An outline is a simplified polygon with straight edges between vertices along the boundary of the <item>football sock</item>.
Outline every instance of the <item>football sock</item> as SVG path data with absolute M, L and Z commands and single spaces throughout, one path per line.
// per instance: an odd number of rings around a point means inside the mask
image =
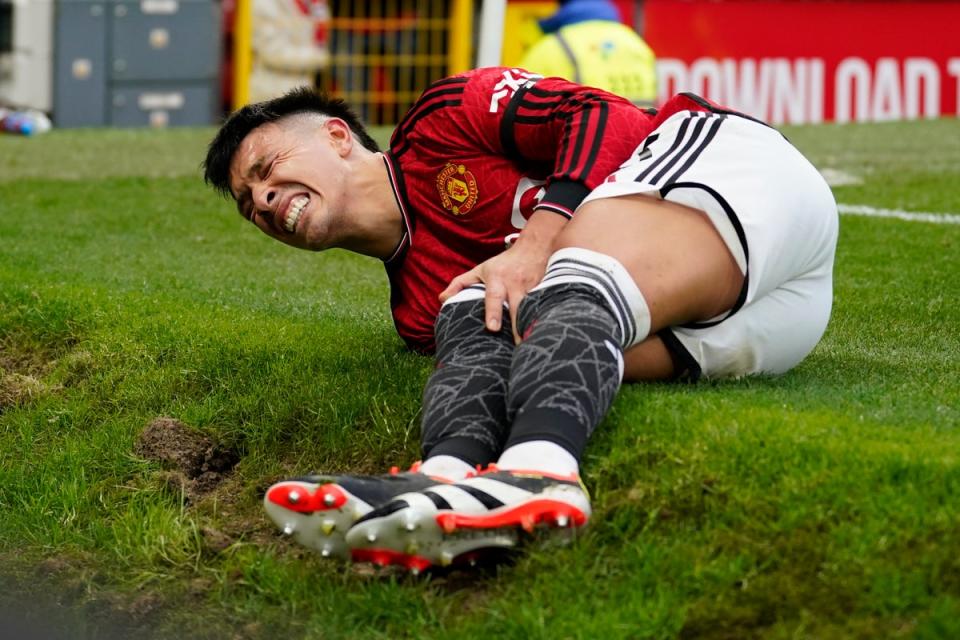
M 611 257 L 581 249 L 564 249 L 552 256 L 543 282 L 527 294 L 518 311 L 518 326 L 524 340 L 515 350 L 511 366 L 507 402 L 507 416 L 512 428 L 504 448 L 508 449 L 525 442 L 546 441 L 559 445 L 579 461 L 589 437 L 609 409 L 618 391 L 623 373 L 622 348 L 645 339 L 650 329 L 649 310 L 641 293 L 623 266 Z
M 608 410 L 619 388 L 621 378 L 622 358 L 619 346 L 619 330 L 610 313 L 605 310 L 593 289 L 581 284 L 568 284 L 528 293 L 520 307 L 520 327 L 532 328 L 516 349 L 512 364 L 508 397 L 508 414 L 512 424 L 506 448 L 528 441 L 550 441 L 562 447 L 579 461 L 590 434 Z M 536 318 L 530 311 L 539 304 L 542 310 Z
M 455 482 L 464 479 L 475 471 L 476 467 L 458 458 L 448 455 L 437 455 L 423 461 L 419 469 L 419 472 L 433 477 L 437 477 Z
M 454 457 L 471 465 L 486 465 L 494 460 L 502 449 L 507 424 L 505 403 L 507 379 L 514 348 L 512 326 L 505 310 L 501 330 L 493 334 L 485 328 L 484 297 L 485 290 L 482 285 L 475 285 L 460 292 L 446 302 L 441 309 L 436 324 L 437 349 L 435 367 L 425 387 L 423 399 L 422 450 L 425 461 L 441 455 Z
M 579 475 L 579 467 L 577 459 L 566 449 L 552 442 L 540 440 L 533 440 L 520 443 L 507 448 L 496 462 L 496 466 L 503 470 L 511 470 L 522 471 L 527 470 L 544 472 L 560 476 Z

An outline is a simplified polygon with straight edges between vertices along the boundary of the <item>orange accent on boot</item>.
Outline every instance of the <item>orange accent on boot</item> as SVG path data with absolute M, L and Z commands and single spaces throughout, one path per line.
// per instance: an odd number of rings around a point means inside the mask
M 430 567 L 432 564 L 429 560 L 420 556 L 412 555 L 409 556 L 404 564 L 405 567 L 412 572 L 417 573 Z
M 535 527 L 536 523 L 534 514 L 528 513 L 524 513 L 519 518 L 521 527 L 528 533 L 532 533 Z
M 437 514 L 436 521 L 438 525 L 446 534 L 450 534 L 454 532 L 457 527 L 455 514 L 448 512 Z
M 327 484 L 319 487 L 313 494 L 308 486 L 293 482 L 288 482 L 271 487 L 268 491 L 266 497 L 269 501 L 288 510 L 301 513 L 309 513 L 340 508 L 347 502 L 347 496 L 336 484 Z
M 387 549 L 352 549 L 351 556 L 354 562 L 369 562 L 379 566 L 397 565 L 412 569 L 422 570 L 427 568 L 433 564 L 429 560 L 421 556 L 411 555 Z
M 435 518 L 438 525 L 447 534 L 453 533 L 457 528 L 480 529 L 492 529 L 519 526 L 530 533 L 538 523 L 545 523 L 553 527 L 560 516 L 568 518 L 569 526 L 578 527 L 583 526 L 590 517 L 578 509 L 560 501 L 547 499 L 538 499 L 513 508 L 482 515 L 471 515 L 448 512 L 438 514 Z

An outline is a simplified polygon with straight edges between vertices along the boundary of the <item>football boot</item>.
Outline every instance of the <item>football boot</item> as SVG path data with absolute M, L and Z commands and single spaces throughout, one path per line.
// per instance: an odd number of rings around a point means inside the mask
M 587 523 L 591 513 L 589 496 L 577 475 L 562 477 L 535 471 L 500 470 L 492 466 L 480 474 L 455 483 L 437 484 L 427 489 L 403 494 L 360 517 L 347 532 L 346 539 L 354 561 L 366 561 L 381 565 L 401 565 L 415 573 L 435 565 L 444 567 L 478 559 L 486 552 L 514 548 L 526 534 L 565 532 L 569 535 Z
M 345 559 L 349 558 L 349 551 L 343 537 L 354 522 L 378 506 L 389 502 L 398 495 L 431 487 L 447 481 L 417 472 L 421 463 L 416 463 L 409 471 L 401 472 L 395 467 L 386 475 L 311 475 L 284 480 L 271 486 L 264 495 L 264 507 L 269 517 L 287 535 L 291 535 L 297 543 L 319 552 L 322 556 Z

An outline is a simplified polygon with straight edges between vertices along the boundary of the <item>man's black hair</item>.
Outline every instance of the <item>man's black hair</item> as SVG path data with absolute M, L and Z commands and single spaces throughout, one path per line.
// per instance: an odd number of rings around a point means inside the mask
M 209 145 L 204 164 L 204 181 L 226 197 L 231 195 L 229 179 L 230 164 L 243 139 L 256 128 L 264 124 L 277 121 L 291 115 L 303 113 L 317 113 L 339 118 L 345 121 L 364 147 L 375 152 L 380 151 L 379 146 L 366 130 L 359 118 L 343 100 L 331 97 L 307 87 L 298 87 L 277 98 L 244 106 L 229 116 Z

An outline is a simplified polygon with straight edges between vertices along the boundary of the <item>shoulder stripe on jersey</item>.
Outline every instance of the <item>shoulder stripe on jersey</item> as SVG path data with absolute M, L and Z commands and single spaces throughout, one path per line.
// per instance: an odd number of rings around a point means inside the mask
M 460 103 L 464 92 L 463 87 L 448 87 L 450 88 L 441 89 L 425 94 L 411 109 L 403 118 L 403 125 L 401 130 L 405 135 L 422 116 L 424 111 L 437 102 L 437 100 L 442 98 L 446 101 Z
M 444 85 L 432 87 L 426 90 L 403 118 L 403 123 L 414 122 L 420 117 L 419 113 L 436 99 L 441 97 L 445 97 L 449 99 L 454 95 L 461 99 L 464 92 L 464 83 L 461 82 L 455 85 Z M 405 126 L 404 129 L 409 131 L 409 126 Z
M 556 91 L 550 92 L 542 90 L 538 91 L 536 86 L 529 88 L 528 92 L 519 100 L 521 110 L 528 111 L 537 111 L 552 110 L 569 102 L 575 93 L 568 91 Z
M 536 124 L 553 120 L 570 118 L 571 113 L 561 108 L 574 98 L 574 92 L 566 91 L 547 91 L 539 90 L 534 85 L 519 101 L 515 121 L 519 123 Z
M 416 113 L 414 117 L 404 121 L 404 125 L 400 131 L 400 135 L 398 139 L 399 144 L 391 149 L 395 157 L 398 157 L 407 151 L 410 146 L 408 135 L 417 122 L 433 112 L 444 108 L 460 106 L 462 103 L 462 99 L 448 100 L 441 100 L 439 98 L 425 106 Z
M 669 185 L 677 181 L 693 164 L 714 138 L 723 122 L 728 117 L 725 115 L 721 115 L 711 123 L 709 132 L 697 148 L 677 171 L 668 178 L 665 184 Z
M 566 99 L 573 95 L 575 91 L 567 90 L 549 90 L 535 85 L 530 87 L 529 94 L 534 97 L 549 98 L 561 98 Z
M 468 78 L 449 78 L 435 82 L 427 87 L 421 94 L 408 113 L 413 113 L 419 105 L 422 105 L 432 97 L 438 94 L 447 94 L 457 92 L 462 93 L 468 81 Z
M 561 111 L 557 111 L 557 107 L 562 105 L 569 101 L 574 92 L 563 90 L 544 90 L 535 85 L 521 86 L 510 99 L 500 126 L 500 140 L 502 148 L 507 152 L 520 156 L 514 134 L 514 125 L 519 124 L 542 124 L 558 119 L 566 119 L 570 115 Z M 533 114 L 537 112 L 547 112 Z
M 567 90 L 544 90 L 535 85 L 523 87 L 514 94 L 508 107 L 509 111 L 509 118 L 505 117 L 501 124 L 501 144 L 504 149 L 520 156 L 514 135 L 514 127 L 518 124 L 545 124 L 558 120 L 570 121 L 571 113 L 558 109 L 567 103 L 575 93 Z M 559 152 L 560 157 L 565 157 L 569 140 L 564 139 Z
M 469 82 L 469 78 L 462 76 L 454 76 L 443 78 L 432 83 L 425 89 L 424 94 L 425 94 L 439 87 L 450 85 L 464 85 Z
M 465 86 L 468 81 L 467 78 L 458 77 L 444 79 L 436 82 L 425 90 L 403 118 L 397 131 L 390 143 L 400 143 L 396 146 L 403 146 L 407 136 L 418 121 L 435 109 L 436 101 L 443 98 L 446 106 L 457 106 L 461 104 Z M 400 149 L 394 149 L 395 154 L 400 153 Z

